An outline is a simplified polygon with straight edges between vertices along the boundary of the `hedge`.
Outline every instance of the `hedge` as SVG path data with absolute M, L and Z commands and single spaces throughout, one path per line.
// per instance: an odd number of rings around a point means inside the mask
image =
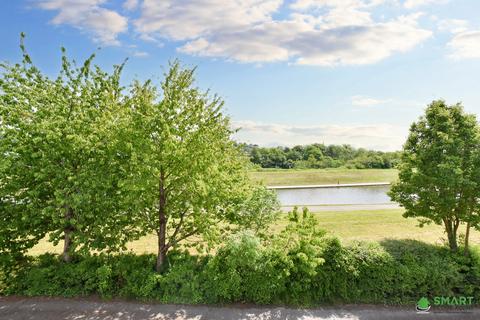
M 76 257 L 72 263 L 63 263 L 58 256 L 50 254 L 13 260 L 3 256 L 0 277 L 0 295 L 45 296 L 61 296 L 68 297 L 97 295 L 104 298 L 130 298 L 168 303 L 237 303 L 280 304 L 310 306 L 330 303 L 356 303 L 411 304 L 421 297 L 446 296 L 473 296 L 476 302 L 480 296 L 480 259 L 477 251 L 472 251 L 469 257 L 451 252 L 446 248 L 411 240 L 386 240 L 379 243 L 356 242 L 343 246 L 338 239 L 326 236 L 321 238 L 317 246 L 309 246 L 308 242 L 299 241 L 293 246 L 281 248 L 261 241 L 252 234 L 244 233 L 232 238 L 213 255 L 201 256 L 191 255 L 187 252 L 175 251 L 168 256 L 168 267 L 160 274 L 154 271 L 155 255 L 118 254 L 114 255 L 96 254 Z

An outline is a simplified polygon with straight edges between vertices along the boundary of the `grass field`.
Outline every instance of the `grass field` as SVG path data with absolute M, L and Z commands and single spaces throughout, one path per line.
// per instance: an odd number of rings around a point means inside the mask
M 394 239 L 415 239 L 430 243 L 435 243 L 439 244 L 443 243 L 444 234 L 441 226 L 431 225 L 419 228 L 416 219 L 407 219 L 402 217 L 403 209 L 393 209 L 388 210 L 358 211 L 330 212 L 323 212 L 315 213 L 321 227 L 330 233 L 337 236 L 344 242 L 348 242 L 354 240 L 363 240 L 380 241 L 387 238 Z M 154 234 L 128 244 L 128 249 L 137 253 L 156 253 L 157 248 L 156 246 L 157 240 Z M 62 243 L 56 247 L 45 241 L 43 241 L 29 252 L 35 255 L 47 252 L 61 253 Z M 480 233 L 472 230 L 470 243 L 480 245 Z M 280 230 L 286 223 L 285 215 L 274 227 L 275 230 Z M 459 231 L 464 232 L 464 226 L 461 226 Z
M 395 169 L 354 169 L 335 168 L 331 169 L 309 169 L 303 170 L 287 169 L 269 170 L 251 171 L 250 176 L 257 181 L 261 181 L 266 185 L 270 186 L 291 185 L 306 185 L 348 183 L 375 182 L 391 182 L 397 179 L 398 171 Z
M 363 240 L 380 241 L 387 238 L 396 239 L 413 239 L 440 244 L 446 240 L 441 226 L 429 225 L 419 229 L 417 219 L 406 219 L 402 217 L 403 209 L 389 209 L 387 210 L 355 211 L 326 211 L 315 213 L 321 227 L 330 233 L 337 236 L 344 242 L 355 240 Z M 397 177 L 397 169 L 316 169 L 314 170 L 270 170 L 254 171 L 250 173 L 253 178 L 263 182 L 267 185 L 302 185 L 325 184 L 371 182 L 393 182 Z M 156 235 L 150 235 L 128 244 L 128 249 L 137 253 L 156 253 L 157 247 Z M 55 247 L 46 241 L 42 241 L 29 252 L 34 255 L 49 252 L 61 253 L 62 243 Z M 480 245 L 480 233 L 472 230 L 471 239 L 472 244 Z M 283 216 L 272 229 L 279 230 L 286 224 L 286 216 Z M 460 232 L 464 232 L 464 226 L 460 226 Z
M 345 241 L 356 240 L 372 240 L 379 241 L 387 238 L 398 239 L 412 239 L 419 240 L 430 243 L 435 243 L 439 244 L 446 240 L 446 235 L 444 234 L 442 226 L 434 225 L 429 225 L 419 228 L 417 219 L 402 217 L 403 209 L 390 209 L 388 210 L 359 211 L 341 212 L 325 212 L 317 213 L 316 215 L 321 227 Z M 474 230 L 471 234 L 471 244 L 480 244 L 480 233 Z M 464 233 L 465 226 L 461 225 L 459 229 L 460 233 Z

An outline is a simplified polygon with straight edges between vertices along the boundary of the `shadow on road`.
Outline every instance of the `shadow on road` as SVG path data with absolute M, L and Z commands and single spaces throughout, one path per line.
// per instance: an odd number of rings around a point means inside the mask
M 0 298 L 0 320 L 29 320 L 44 319 L 55 320 L 59 319 L 76 320 L 135 320 L 139 319 L 156 320 L 204 320 L 208 319 L 229 320 L 233 319 L 258 320 L 289 320 L 293 319 L 310 320 L 332 319 L 359 320 L 408 319 L 480 319 L 480 310 L 472 309 L 464 312 L 458 311 L 449 311 L 435 312 L 428 314 L 417 314 L 413 307 L 410 309 L 368 305 L 364 306 L 347 306 L 329 307 L 314 309 L 294 309 L 279 307 L 244 307 L 240 306 L 220 307 L 176 305 L 144 304 L 118 301 L 108 302 L 100 302 L 87 300 L 52 298 Z

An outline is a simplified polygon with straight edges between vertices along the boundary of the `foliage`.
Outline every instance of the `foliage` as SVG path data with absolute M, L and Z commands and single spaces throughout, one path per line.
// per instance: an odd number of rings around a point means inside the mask
M 286 287 L 288 294 L 287 298 L 289 303 L 302 304 L 313 302 L 304 294 L 314 289 L 314 280 L 319 268 L 325 261 L 323 257 L 323 253 L 325 246 L 331 243 L 325 239 L 326 232 L 318 228 L 318 223 L 314 216 L 309 212 L 307 208 L 303 208 L 302 214 L 299 214 L 297 206 L 294 209 L 288 214 L 289 222 L 285 228 L 277 236 L 273 236 L 271 246 L 281 252 L 285 252 L 287 260 L 290 264 L 289 278 Z
M 381 168 L 386 169 L 395 167 L 399 159 L 400 152 L 386 152 L 367 150 L 362 148 L 356 149 L 349 145 L 327 145 L 317 144 L 295 146 L 291 148 L 287 147 L 274 147 L 268 148 L 255 145 L 240 144 L 244 151 L 249 157 L 252 163 L 263 168 L 281 168 L 285 169 L 294 168 L 302 169 L 309 168 L 334 168 L 344 166 L 344 167 L 362 169 L 373 168 L 377 169 Z
M 288 277 L 291 264 L 280 251 L 273 251 L 262 245 L 259 239 L 249 232 L 245 232 L 233 236 L 227 242 L 209 262 L 206 269 L 206 283 L 205 292 L 208 302 L 249 302 L 254 301 L 258 303 L 268 303 L 273 301 L 278 295 L 286 290 L 286 284 Z
M 159 92 L 150 82 L 134 82 L 127 95 L 120 84 L 121 64 L 111 74 L 92 66 L 93 55 L 79 67 L 63 55 L 60 75 L 53 80 L 43 75 L 32 63 L 22 44 L 23 62 L 15 65 L 2 64 L 0 82 L 0 288 L 0 295 L 90 296 L 134 298 L 173 303 L 210 303 L 241 302 L 313 305 L 327 302 L 410 303 L 422 296 L 463 294 L 480 298 L 480 255 L 463 256 L 438 247 L 410 241 L 386 241 L 380 244 L 359 242 L 345 246 L 319 228 L 317 220 L 305 208 L 301 214 L 296 207 L 290 214 L 287 226 L 279 234 L 268 235 L 268 225 L 276 216 L 278 204 L 274 193 L 251 182 L 247 174 L 248 162 L 241 150 L 232 140 L 229 118 L 222 113 L 223 100 L 194 87 L 194 69 L 182 68 L 178 62 L 171 63 Z M 472 116 L 465 115 L 459 105 L 448 107 L 442 102 L 434 102 L 427 110 L 426 116 L 413 126 L 402 157 L 400 182 L 393 187 L 392 196 L 407 208 L 406 216 L 422 216 L 456 231 L 461 220 L 478 228 L 478 218 L 475 214 L 480 163 L 476 122 Z M 372 152 L 345 146 L 316 145 L 303 147 L 264 149 L 249 146 L 254 162 L 268 166 L 354 166 L 377 167 L 394 165 L 396 155 Z M 113 254 L 130 240 L 151 232 L 158 233 L 158 255 Z M 62 257 L 50 254 L 32 257 L 22 254 L 47 235 L 55 243 L 63 239 L 65 251 Z M 226 241 L 212 254 L 196 256 L 179 250 L 179 243 L 192 239 L 197 249 Z
M 243 191 L 242 195 L 243 199 L 235 203 L 235 206 L 229 212 L 230 216 L 227 220 L 231 223 L 235 223 L 231 227 L 233 233 L 240 230 L 253 230 L 257 236 L 264 236 L 269 227 L 279 217 L 280 211 L 280 205 L 276 195 L 275 191 L 268 189 L 261 185 L 255 185 Z
M 411 240 L 385 240 L 380 243 L 368 242 L 354 242 L 343 246 L 338 239 L 330 236 L 320 229 L 314 217 L 305 208 L 301 214 L 296 208 L 289 215 L 289 222 L 281 232 L 263 240 L 250 231 L 242 231 L 230 236 L 214 255 L 197 256 L 175 250 L 169 251 L 167 262 L 162 273 L 155 272 L 153 265 L 156 256 L 127 254 L 111 255 L 106 254 L 79 256 L 70 264 L 63 264 L 58 257 L 48 254 L 19 261 L 3 260 L 0 275 L 0 295 L 44 295 L 81 296 L 97 294 L 105 298 L 117 297 L 160 301 L 166 303 L 247 303 L 268 304 L 275 303 L 310 306 L 326 303 L 359 303 L 412 304 L 421 297 L 465 295 L 480 299 L 480 253 L 472 250 L 470 257 L 454 253 L 446 248 Z
M 246 160 L 230 138 L 232 131 L 230 127 L 229 118 L 222 113 L 223 101 L 218 97 L 202 91 L 195 86 L 194 69 L 183 68 L 177 60 L 170 65 L 161 84 L 161 93 L 147 81 L 144 85 L 137 84 L 132 89 L 133 95 L 139 97 L 132 102 L 130 117 L 134 133 L 130 135 L 135 161 L 131 167 L 129 179 L 123 180 L 122 188 L 128 191 L 129 201 L 143 222 L 142 229 L 145 233 L 156 233 L 158 237 L 157 271 L 161 271 L 168 251 L 194 236 L 202 238 L 206 244 L 210 246 L 227 233 L 232 224 L 261 227 L 272 218 L 279 206 L 271 192 L 264 191 L 262 187 L 253 185 L 248 178 Z
M 122 201 L 124 196 L 118 186 L 124 177 L 129 158 L 128 148 L 122 144 L 120 131 L 129 124 L 122 116 L 128 98 L 122 95 L 119 79 L 123 65 L 115 66 L 112 73 L 103 72 L 99 67 L 92 67 L 93 54 L 79 67 L 67 58 L 63 52 L 61 72 L 56 79 L 50 79 L 35 67 L 22 44 L 23 62 L 15 65 L 2 64 L 0 82 L 0 200 L 0 247 L 2 251 L 18 254 L 27 250 L 48 234 L 50 241 L 56 243 L 65 238 L 64 260 L 70 260 L 74 250 L 117 250 L 135 235 L 134 217 L 130 215 L 129 206 Z
M 474 226 L 479 224 L 478 215 L 472 214 L 476 209 L 480 195 L 480 186 L 478 182 L 478 150 L 480 143 L 478 126 L 474 115 L 465 114 L 460 104 L 449 106 L 443 101 L 433 101 L 426 110 L 425 115 L 411 126 L 409 136 L 404 146 L 399 169 L 399 181 L 393 185 L 389 194 L 393 200 L 405 207 L 404 217 L 422 217 L 422 223 L 430 223 L 443 224 L 448 237 L 449 244 L 452 251 L 457 249 L 457 232 L 461 222 L 467 222 Z
M 93 55 L 78 67 L 63 54 L 61 72 L 55 80 L 46 77 L 32 63 L 22 44 L 23 60 L 21 64 L 1 65 L 0 92 L 0 198 L 0 249 L 14 255 L 22 254 L 47 235 L 54 244 L 64 239 L 64 260 L 69 262 L 75 252 L 114 251 L 124 248 L 126 242 L 152 232 L 158 233 L 159 251 L 156 268 L 159 272 L 168 251 L 194 236 L 200 236 L 209 247 L 232 229 L 251 228 L 259 232 L 274 219 L 278 209 L 278 202 L 274 193 L 250 181 L 247 174 L 248 161 L 231 139 L 230 119 L 222 113 L 223 101 L 194 87 L 194 69 L 182 68 L 178 62 L 172 63 L 161 85 L 160 95 L 150 81 L 133 83 L 127 92 L 119 83 L 123 65 L 115 66 L 111 74 L 92 66 Z
M 257 238 L 250 232 L 242 232 L 230 238 L 215 255 L 193 256 L 186 252 L 170 251 L 167 265 L 161 274 L 156 273 L 153 267 L 155 255 L 109 254 L 79 256 L 71 263 L 65 264 L 56 256 L 48 254 L 36 257 L 30 257 L 7 270 L 4 264 L 0 270 L 0 295 L 53 296 L 79 296 L 98 295 L 105 298 L 115 297 L 157 301 L 167 303 L 216 303 L 235 302 L 264 304 L 279 303 L 290 305 L 317 305 L 327 303 L 356 303 L 413 304 L 421 297 L 464 295 L 480 299 L 480 256 L 475 250 L 467 257 L 452 252 L 445 248 L 410 240 L 387 240 L 380 243 L 356 242 L 343 247 L 336 238 L 322 237 L 322 246 L 311 252 L 305 247 L 292 247 L 287 250 L 281 250 Z M 304 256 L 322 259 L 321 263 L 310 264 L 300 263 Z

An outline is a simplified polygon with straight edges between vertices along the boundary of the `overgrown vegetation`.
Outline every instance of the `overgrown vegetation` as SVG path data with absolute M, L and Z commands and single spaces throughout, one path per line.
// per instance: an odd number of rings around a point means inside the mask
M 299 145 L 292 147 L 260 147 L 256 145 L 246 144 L 241 145 L 253 164 L 263 168 L 278 168 L 287 169 L 294 168 L 298 169 L 315 168 L 336 168 L 341 167 L 361 169 L 385 169 L 394 168 L 399 160 L 400 152 L 386 152 L 369 150 L 362 148 L 357 149 L 349 145 L 328 145 L 317 143 L 309 145 Z
M 66 264 L 56 256 L 47 254 L 9 264 L 9 268 L 4 268 L 0 282 L 0 295 L 20 295 L 75 296 L 98 295 L 105 298 L 117 297 L 159 301 L 167 303 L 226 303 L 239 302 L 263 304 L 315 305 L 327 303 L 367 303 L 412 304 L 421 297 L 464 295 L 480 299 L 480 257 L 476 251 L 468 257 L 451 253 L 448 249 L 411 240 L 386 240 L 379 243 L 357 242 L 344 246 L 335 238 L 329 236 L 319 229 L 309 212 L 294 212 L 290 214 L 290 222 L 280 234 L 262 239 L 247 231 L 232 235 L 215 255 L 195 256 L 186 252 L 172 251 L 167 255 L 167 264 L 162 273 L 156 273 L 154 267 L 155 255 L 78 255 L 72 263 Z

